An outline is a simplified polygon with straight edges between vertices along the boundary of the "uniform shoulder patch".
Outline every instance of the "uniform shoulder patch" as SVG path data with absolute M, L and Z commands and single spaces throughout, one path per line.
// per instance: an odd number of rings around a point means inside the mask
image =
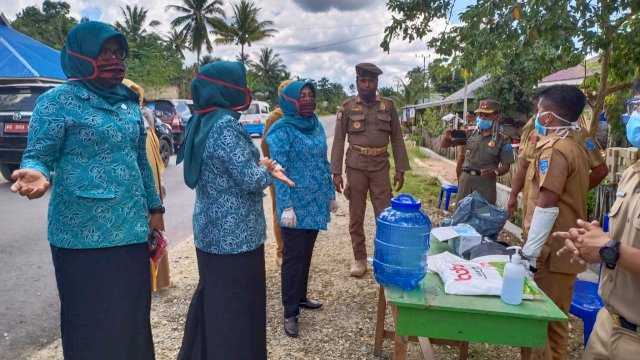
M 343 107 L 349 103 L 355 100 L 357 98 L 354 96 L 352 97 L 350 97 L 343 101 L 341 104 Z
M 594 140 L 592 139 L 589 139 L 585 140 L 585 145 L 587 149 L 587 150 L 592 151 L 596 149 L 596 145 Z
M 541 161 L 540 159 L 539 165 L 540 173 L 543 175 L 547 173 L 549 166 L 549 160 L 547 159 L 542 159 Z
M 513 151 L 513 147 L 511 143 L 505 143 L 503 147 L 503 150 L 507 152 L 511 152 Z

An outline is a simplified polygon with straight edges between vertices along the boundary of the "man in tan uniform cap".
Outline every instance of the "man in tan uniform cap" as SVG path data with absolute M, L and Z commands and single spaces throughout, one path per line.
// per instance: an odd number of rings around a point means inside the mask
M 478 108 L 475 112 L 478 116 L 475 130 L 467 132 L 466 139 L 453 139 L 451 135 L 451 129 L 447 129 L 441 145 L 444 149 L 453 146 L 465 145 L 465 155 L 459 180 L 458 198 L 462 199 L 474 191 L 478 192 L 485 199 L 492 204 L 496 204 L 496 178 L 508 172 L 510 166 L 514 161 L 511 141 L 508 136 L 498 131 L 498 113 L 500 109 L 500 103 L 492 100 L 481 100 Z
M 346 168 L 347 182 L 344 193 L 349 202 L 349 230 L 353 247 L 354 259 L 350 272 L 351 276 L 360 277 L 365 274 L 367 255 L 363 223 L 365 214 L 367 197 L 369 193 L 376 217 L 386 208 L 390 206 L 392 192 L 389 174 L 390 166 L 388 159 L 388 146 L 391 141 L 396 173 L 393 181 L 397 191 L 401 190 L 404 180 L 404 172 L 409 169 L 409 162 L 396 109 L 391 100 L 377 96 L 378 76 L 383 73 L 376 65 L 368 63 L 361 63 L 356 66 L 358 95 L 343 102 L 337 114 L 335 133 L 331 156 L 331 170 L 336 191 L 343 192 L 343 162 L 345 147 L 345 136 L 349 144 L 346 151 Z
M 616 200 L 610 211 L 609 218 L 610 232 L 606 235 L 599 226 L 582 221 L 578 221 L 579 228 L 572 228 L 567 232 L 555 233 L 554 236 L 565 239 L 565 246 L 559 253 L 571 253 L 574 261 L 580 263 L 603 263 L 599 289 L 599 293 L 605 304 L 598 314 L 596 322 L 583 355 L 583 360 L 630 360 L 639 358 L 640 342 L 640 216 L 638 210 L 640 206 L 640 162 L 637 162 L 624 172 L 616 192 Z M 627 125 L 627 136 L 633 146 L 640 147 L 640 114 L 636 114 L 636 120 L 630 119 Z M 640 101 L 640 77 L 634 81 L 636 96 Z
M 536 143 L 536 155 L 528 173 L 531 182 L 527 202 L 527 213 L 524 223 L 527 240 L 523 249 L 523 253 L 537 270 L 533 279 L 561 310 L 568 313 L 570 307 L 576 275 L 587 269 L 584 265 L 570 262 L 571 254 L 556 254 L 565 245 L 563 240 L 550 236 L 553 231 L 563 231 L 574 225 L 578 219 L 587 218 L 587 194 L 589 187 L 589 161 L 585 148 L 574 139 L 578 130 L 577 123 L 586 103 L 585 95 L 575 86 L 565 85 L 555 85 L 542 91 L 536 118 L 536 130 L 542 138 Z M 568 322 L 549 322 L 547 343 L 545 349 L 534 349 L 533 359 L 567 360 Z

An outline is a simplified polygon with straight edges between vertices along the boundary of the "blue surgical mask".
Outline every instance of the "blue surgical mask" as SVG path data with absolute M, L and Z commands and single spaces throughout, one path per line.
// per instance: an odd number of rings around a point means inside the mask
M 636 111 L 630 115 L 629 120 L 626 125 L 627 138 L 631 144 L 635 147 L 640 147 L 640 114 Z
M 489 120 L 482 119 L 479 117 L 477 117 L 476 120 L 476 124 L 480 130 L 486 130 L 491 128 L 493 124 L 493 122 Z
M 542 136 L 546 136 L 546 128 L 540 124 L 539 119 L 539 112 L 535 117 L 535 123 L 534 123 L 536 131 Z

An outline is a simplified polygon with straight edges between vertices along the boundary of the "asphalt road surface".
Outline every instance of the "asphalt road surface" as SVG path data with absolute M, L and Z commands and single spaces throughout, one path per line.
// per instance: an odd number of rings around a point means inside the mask
M 59 337 L 59 303 L 49 245 L 46 238 L 46 223 L 49 194 L 40 199 L 31 201 L 10 192 L 10 183 L 0 176 L 0 355 L 0 359 L 19 359 L 35 347 L 45 344 Z M 174 155 L 163 176 L 167 189 L 165 224 L 169 238 L 170 248 L 190 238 L 192 234 L 192 226 L 191 219 L 195 192 L 184 185 L 182 177 L 182 165 L 176 165 Z M 321 120 L 324 126 L 328 138 L 333 137 L 336 116 L 322 116 Z M 254 144 L 259 147 L 261 138 L 253 138 Z

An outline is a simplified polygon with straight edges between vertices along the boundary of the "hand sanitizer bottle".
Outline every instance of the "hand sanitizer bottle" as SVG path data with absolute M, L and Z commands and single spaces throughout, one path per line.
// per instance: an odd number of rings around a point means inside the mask
M 518 254 L 522 247 L 513 246 L 506 249 L 515 249 L 515 253 L 511 258 L 511 262 L 507 263 L 504 270 L 501 294 L 501 300 L 506 303 L 512 305 L 519 305 L 522 301 L 525 278 L 525 270 L 521 263 L 521 256 Z

